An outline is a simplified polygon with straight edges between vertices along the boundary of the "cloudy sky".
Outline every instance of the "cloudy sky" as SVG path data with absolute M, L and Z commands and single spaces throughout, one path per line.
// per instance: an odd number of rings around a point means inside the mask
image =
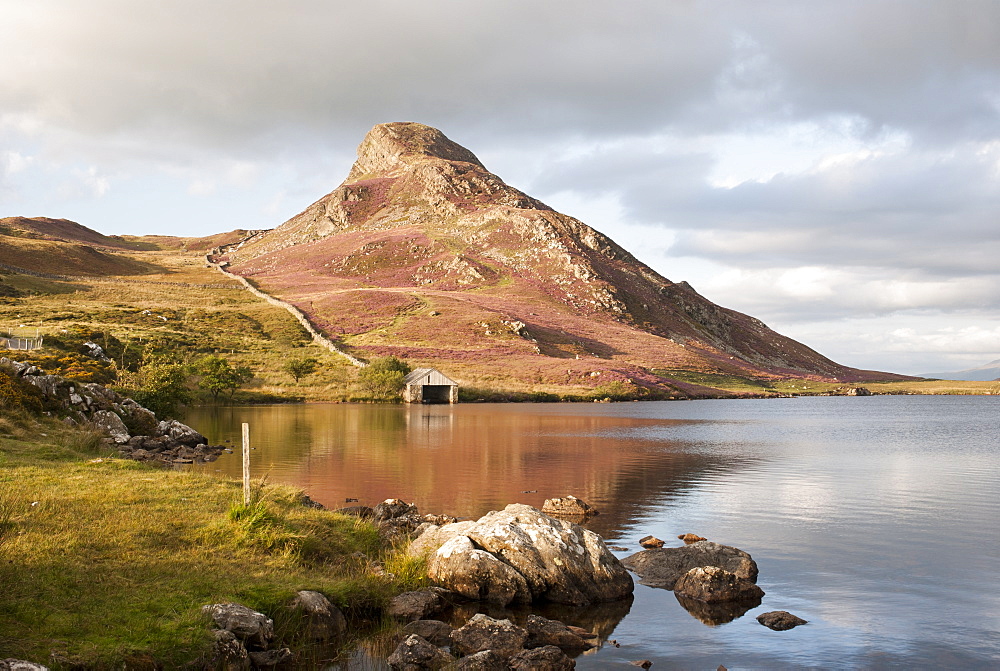
M 375 123 L 408 119 L 435 126 L 471 150 L 506 181 L 603 231 L 673 281 L 687 280 L 709 299 L 755 316 L 844 364 L 907 373 L 953 370 L 1000 358 L 1000 6 L 995 0 L 755 0 L 735 1 L 447 0 L 342 2 L 338 0 L 0 0 L 0 215 L 65 217 L 106 233 L 200 235 L 238 228 L 271 228 L 341 183 L 364 133 Z

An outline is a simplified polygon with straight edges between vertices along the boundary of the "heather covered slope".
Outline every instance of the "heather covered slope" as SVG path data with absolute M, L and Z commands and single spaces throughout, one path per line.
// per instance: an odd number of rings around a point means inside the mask
M 675 370 L 766 378 L 791 377 L 846 381 L 897 378 L 890 374 L 859 371 L 838 364 L 748 316 L 710 303 L 687 284 L 668 281 L 601 233 L 502 182 L 470 152 L 431 128 L 413 122 L 377 125 L 360 144 L 357 161 L 343 185 L 274 230 L 257 234 L 225 250 L 232 269 L 303 309 L 323 329 L 363 356 L 395 354 L 418 364 L 443 367 L 466 382 L 594 387 L 617 380 L 661 389 L 681 396 L 701 393 L 697 386 L 669 382 Z

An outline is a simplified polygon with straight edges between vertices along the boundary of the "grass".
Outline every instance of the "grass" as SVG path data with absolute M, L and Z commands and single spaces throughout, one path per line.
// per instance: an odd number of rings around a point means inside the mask
M 88 433 L 71 430 L 50 419 L 8 414 L 0 418 L 0 649 L 5 655 L 49 664 L 55 668 L 121 668 L 130 657 L 151 657 L 170 669 L 196 658 L 210 642 L 209 628 L 199 612 L 202 604 L 234 600 L 275 617 L 276 622 L 288 620 L 285 605 L 299 589 L 321 591 L 353 618 L 375 615 L 388 595 L 420 583 L 422 567 L 415 567 L 384 546 L 373 526 L 351 517 L 302 506 L 300 490 L 258 482 L 251 505 L 244 507 L 240 483 L 188 471 L 166 471 L 101 454 L 103 444 Z M 398 567 L 394 577 L 374 569 L 375 562 Z

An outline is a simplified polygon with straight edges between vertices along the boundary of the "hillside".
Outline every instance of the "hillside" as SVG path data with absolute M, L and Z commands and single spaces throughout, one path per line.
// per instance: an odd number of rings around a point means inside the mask
M 689 374 L 758 379 L 798 378 L 845 382 L 896 379 L 900 376 L 845 367 L 774 331 L 752 317 L 712 304 L 686 283 L 667 280 L 599 232 L 504 183 L 467 150 L 434 129 L 414 122 L 376 125 L 359 146 L 357 160 L 343 184 L 276 229 L 255 234 L 241 244 L 224 248 L 219 260 L 231 262 L 230 269 L 302 309 L 319 327 L 362 356 L 397 355 L 417 364 L 441 367 L 467 384 L 537 386 L 636 385 L 681 397 L 708 391 Z
M 955 371 L 923 374 L 921 377 L 946 380 L 975 381 L 991 381 L 1000 380 L 1000 360 L 995 360 L 988 363 L 972 368 Z
M 58 275 L 105 276 L 112 275 L 140 275 L 163 270 L 154 265 L 124 254 L 152 247 L 113 236 L 107 236 L 77 223 L 63 219 L 8 217 L 0 219 L 0 266 L 6 266 L 8 271 L 25 270 L 35 273 Z

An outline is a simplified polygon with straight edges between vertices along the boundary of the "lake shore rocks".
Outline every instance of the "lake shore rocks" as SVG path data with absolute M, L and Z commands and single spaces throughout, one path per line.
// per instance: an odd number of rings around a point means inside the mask
M 56 414 L 71 424 L 92 426 L 105 434 L 107 444 L 125 458 L 164 465 L 213 461 L 225 450 L 220 446 L 209 446 L 206 438 L 194 429 L 174 419 L 158 421 L 154 413 L 132 399 L 96 383 L 78 383 L 56 375 L 46 375 L 36 366 L 0 357 L 0 363 L 15 375 L 38 389 L 50 414 Z
M 639 575 L 641 584 L 673 590 L 675 583 L 685 574 L 694 568 L 712 566 L 718 567 L 752 583 L 756 581 L 758 573 L 757 565 L 749 554 L 737 548 L 718 544 L 711 541 L 699 541 L 683 547 L 646 549 L 622 559 L 622 564 Z
M 576 605 L 585 605 L 624 598 L 632 593 L 634 586 L 630 574 L 607 548 L 599 536 L 571 522 L 555 519 L 525 504 L 510 504 L 502 511 L 493 511 L 474 522 L 468 521 L 429 527 L 410 544 L 410 554 L 428 556 L 428 575 L 435 583 L 468 599 L 488 601 L 501 605 L 546 601 Z

